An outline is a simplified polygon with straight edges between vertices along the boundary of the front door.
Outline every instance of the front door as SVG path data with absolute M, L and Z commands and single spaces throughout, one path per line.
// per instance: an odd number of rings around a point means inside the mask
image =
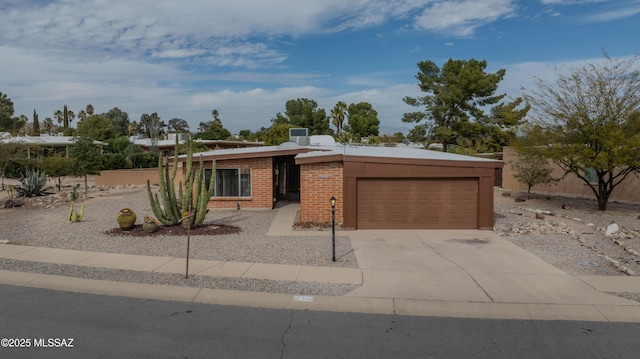
M 300 166 L 295 164 L 295 159 L 293 155 L 289 156 L 283 156 L 274 158 L 273 174 L 274 188 L 274 207 L 276 202 L 280 200 L 293 201 L 299 201 L 300 197 Z

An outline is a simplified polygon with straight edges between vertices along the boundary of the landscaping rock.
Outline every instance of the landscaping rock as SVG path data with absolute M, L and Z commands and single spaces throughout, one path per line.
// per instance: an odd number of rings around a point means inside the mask
M 21 199 L 14 198 L 10 198 L 6 200 L 5 200 L 3 204 L 2 203 L 2 208 L 12 208 L 21 207 L 24 203 L 25 202 Z
M 609 237 L 619 231 L 619 226 L 615 223 L 611 223 L 607 228 L 605 234 L 605 236 Z

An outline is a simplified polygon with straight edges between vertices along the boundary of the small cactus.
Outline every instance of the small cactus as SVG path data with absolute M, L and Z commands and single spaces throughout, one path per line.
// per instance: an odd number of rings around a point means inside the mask
M 74 202 L 75 202 L 78 196 L 78 194 L 77 192 L 80 187 L 80 184 L 75 184 L 77 185 L 73 186 L 71 194 L 71 201 Z
M 15 198 L 16 194 L 16 190 L 14 186 L 13 185 L 9 185 L 8 192 L 8 198 L 13 199 L 11 198 Z
M 80 208 L 79 212 L 75 210 L 73 204 L 71 205 L 70 210 L 68 216 L 68 220 L 71 222 L 79 222 L 83 218 L 84 212 L 84 203 L 82 203 L 80 207 Z

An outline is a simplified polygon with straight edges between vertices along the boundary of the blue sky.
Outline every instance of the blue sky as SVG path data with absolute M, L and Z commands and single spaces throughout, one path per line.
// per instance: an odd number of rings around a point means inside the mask
M 131 120 L 139 120 L 141 114 L 157 112 L 165 122 L 174 117 L 186 119 L 194 131 L 201 121 L 211 120 L 211 110 L 217 109 L 224 126 L 233 132 L 269 126 L 276 113 L 283 112 L 287 100 L 304 97 L 313 99 L 328 113 L 337 101 L 371 103 L 377 111 L 384 131 L 408 130 L 415 125 L 401 122 L 402 113 L 415 110 L 402 102 L 403 96 L 421 96 L 415 77 L 418 61 L 431 60 L 441 65 L 449 59 L 486 59 L 489 71 L 505 68 L 507 73 L 498 91 L 512 97 L 520 96 L 523 88 L 534 89 L 534 77 L 553 80 L 555 68 L 602 60 L 604 51 L 617 58 L 639 54 L 637 35 L 640 29 L 640 0 L 352 0 L 237 0 L 233 1 L 201 0 L 175 1 L 153 0 L 3 0 L 0 4 L 0 90 L 13 100 L 16 115 L 25 114 L 31 118 L 34 108 L 43 119 L 66 104 L 76 113 L 90 102 L 99 114 L 116 106 L 129 113 Z

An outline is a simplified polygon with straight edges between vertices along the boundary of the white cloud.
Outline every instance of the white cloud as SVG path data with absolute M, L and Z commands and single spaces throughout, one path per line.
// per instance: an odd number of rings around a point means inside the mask
M 515 7 L 510 0 L 464 0 L 462 1 L 447 1 L 437 2 L 426 8 L 421 15 L 416 18 L 415 23 L 415 27 L 431 30 L 450 32 L 459 37 L 466 37 L 472 35 L 477 28 L 500 18 L 508 17 L 514 13 Z
M 632 17 L 640 13 L 640 5 L 635 5 L 624 8 L 602 12 L 602 13 L 589 16 L 583 19 L 583 21 L 588 22 L 602 22 L 613 21 L 622 19 Z
M 192 0 L 187 3 L 167 0 L 0 0 L 0 69 L 0 90 L 13 100 L 17 114 L 31 114 L 35 108 L 43 119 L 66 104 L 76 112 L 91 103 L 99 113 L 116 106 L 129 113 L 131 120 L 139 120 L 141 113 L 158 112 L 164 120 L 178 117 L 186 119 L 194 130 L 198 123 L 209 119 L 212 109 L 218 109 L 225 126 L 233 131 L 266 127 L 277 112 L 283 112 L 287 100 L 303 97 L 311 98 L 328 111 L 340 100 L 348 102 L 369 101 L 378 112 L 383 125 L 413 127 L 400 121 L 402 113 L 414 110 L 402 102 L 403 96 L 420 96 L 418 85 L 413 82 L 414 67 L 402 75 L 383 71 L 398 71 L 397 66 L 367 74 L 358 69 L 348 76 L 309 70 L 293 71 L 286 50 L 307 39 L 303 36 L 371 27 L 397 20 L 404 29 L 412 22 L 415 27 L 460 36 L 470 36 L 481 26 L 515 14 L 516 2 L 505 0 L 274 0 L 246 0 L 226 1 Z M 503 85 L 511 92 L 532 82 L 533 75 L 546 72 L 544 63 L 505 65 L 508 71 Z M 439 41 L 452 50 L 462 47 L 446 38 Z M 419 48 L 427 49 L 429 44 L 421 44 Z M 560 1 L 545 0 L 550 5 Z M 350 87 L 341 88 L 343 81 Z
M 541 3 L 545 5 L 566 5 L 583 4 L 596 3 L 607 2 L 610 0 L 541 0 Z
M 157 58 L 172 59 L 210 55 L 220 48 L 245 48 L 250 51 L 238 55 L 247 63 L 257 64 L 261 62 L 246 60 L 254 56 L 265 58 L 265 51 L 276 59 L 268 63 L 278 63 L 283 55 L 270 49 L 269 38 L 281 36 L 298 36 L 375 26 L 394 19 L 407 19 L 421 12 L 414 24 L 422 28 L 440 30 L 451 28 L 457 33 L 469 34 L 478 26 L 505 16 L 514 11 L 510 0 L 476 0 L 454 1 L 413 0 L 362 0 L 356 1 L 330 0 L 246 0 L 226 1 L 192 0 L 185 4 L 171 0 L 55 0 L 48 2 L 27 0 L 0 6 L 0 32 L 0 44 L 19 44 L 27 47 L 47 49 L 66 49 L 72 51 L 108 52 L 113 54 L 145 56 L 149 54 Z M 227 65 L 236 63 L 232 60 L 221 62 Z

